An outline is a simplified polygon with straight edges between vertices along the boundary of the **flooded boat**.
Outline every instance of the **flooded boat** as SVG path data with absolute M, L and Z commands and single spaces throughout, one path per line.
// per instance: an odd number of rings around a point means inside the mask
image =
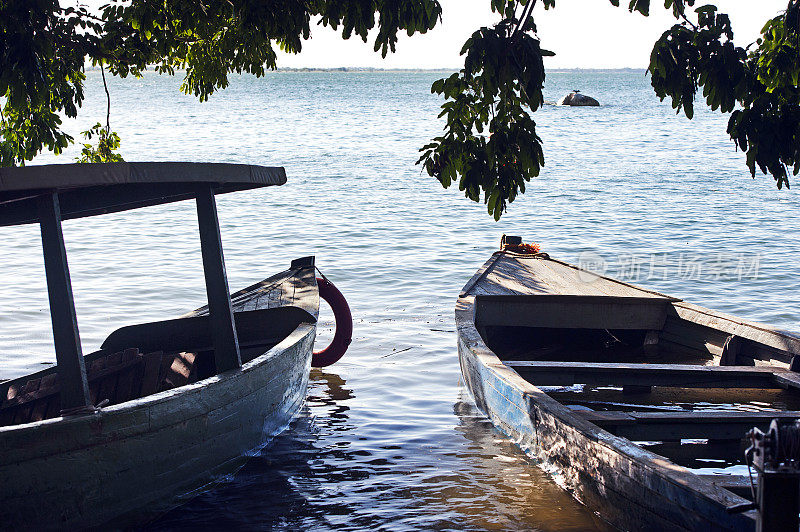
M 56 165 L 0 169 L 0 226 L 40 223 L 57 361 L 57 366 L 0 384 L 0 516 L 4 528 L 46 529 L 100 526 L 112 520 L 133 519 L 142 508 L 169 508 L 179 496 L 197 490 L 242 465 L 246 457 L 262 448 L 274 435 L 283 430 L 305 400 L 320 300 L 313 256 L 295 260 L 288 269 L 231 295 L 228 290 L 215 201 L 216 194 L 284 184 L 285 169 L 245 165 L 198 163 L 115 163 L 109 164 Z M 208 305 L 176 319 L 123 327 L 110 334 L 97 352 L 82 355 L 60 220 L 126 210 L 186 199 L 196 199 Z
M 459 357 L 464 380 L 479 409 L 577 498 L 613 526 L 628 530 L 797 530 L 800 445 L 800 357 L 800 336 L 700 307 L 681 300 L 591 273 L 527 248 L 518 237 L 504 237 L 503 244 L 463 288 L 456 306 Z

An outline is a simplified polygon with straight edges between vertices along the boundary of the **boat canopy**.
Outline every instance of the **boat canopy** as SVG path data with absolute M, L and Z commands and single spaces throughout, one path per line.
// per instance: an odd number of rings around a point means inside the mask
M 61 223 L 62 219 L 76 218 L 120 211 L 188 199 L 196 199 L 200 241 L 206 285 L 216 368 L 219 373 L 241 367 L 241 359 L 224 262 L 215 197 L 219 193 L 244 190 L 286 183 L 286 175 L 283 167 L 266 167 L 238 164 L 168 162 L 113 163 L 47 165 L 16 168 L 0 168 L 0 226 L 38 222 L 40 226 L 57 364 L 57 373 L 63 415 L 91 414 L 97 411 L 90 398 L 76 315 Z
M 198 184 L 211 184 L 215 194 L 283 184 L 287 181 L 283 167 L 268 167 L 240 164 L 176 162 L 122 162 L 118 163 L 61 164 L 20 167 L 0 167 L 0 227 L 38 222 L 37 197 L 46 192 L 58 193 L 62 220 L 122 211 L 192 198 L 196 197 Z

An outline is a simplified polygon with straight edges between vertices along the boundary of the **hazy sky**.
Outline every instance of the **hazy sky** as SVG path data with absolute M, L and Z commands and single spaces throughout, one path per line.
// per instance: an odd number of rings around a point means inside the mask
M 543 47 L 557 53 L 555 57 L 545 59 L 547 68 L 614 68 L 647 66 L 653 42 L 676 21 L 664 8 L 662 0 L 652 0 L 653 8 L 649 18 L 611 6 L 609 0 L 556 0 L 557 9 L 545 11 L 540 5 L 535 8 L 535 16 Z M 284 67 L 328 67 L 351 66 L 387 68 L 452 68 L 464 64 L 458 54 L 463 43 L 477 28 L 494 24 L 499 18 L 489 10 L 489 0 L 440 0 L 443 7 L 443 22 L 430 33 L 409 38 L 404 34 L 400 37 L 397 53 L 382 60 L 379 54 L 372 51 L 372 44 L 364 44 L 358 38 L 344 41 L 332 30 L 318 26 L 312 28 L 312 39 L 304 44 L 303 52 L 296 56 L 282 54 L 278 65 Z M 764 23 L 787 6 L 788 0 L 717 0 L 714 4 L 730 15 L 737 45 L 746 45 L 754 41 Z M 627 5 L 627 0 L 621 0 L 620 4 Z

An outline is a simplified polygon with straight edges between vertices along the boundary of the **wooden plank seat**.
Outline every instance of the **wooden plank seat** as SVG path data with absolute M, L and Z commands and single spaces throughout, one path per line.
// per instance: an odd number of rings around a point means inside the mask
M 748 431 L 755 426 L 766 432 L 772 419 L 779 419 L 787 421 L 800 419 L 800 411 L 783 411 L 749 412 L 716 410 L 712 411 L 638 412 L 604 411 L 593 411 L 575 410 L 576 415 L 616 435 L 635 441 L 654 441 L 688 439 L 733 440 L 743 439 Z
M 580 329 L 625 329 L 660 330 L 664 325 L 667 315 L 668 304 L 675 299 L 642 292 L 645 296 L 627 296 L 556 294 L 516 295 L 477 295 L 475 305 L 475 324 L 479 326 L 511 326 Z
M 709 366 L 686 364 L 593 363 L 586 362 L 530 361 L 516 361 L 506 360 L 503 364 L 516 370 L 522 377 L 536 385 L 547 386 L 561 386 L 578 384 L 637 386 L 692 387 L 719 388 L 756 388 L 769 389 L 786 388 L 790 384 L 781 380 L 788 370 L 766 366 Z
M 122 402 L 131 399 L 131 394 L 134 375 L 143 361 L 138 349 L 132 348 L 99 357 L 92 361 L 87 369 L 87 377 L 92 403 L 96 405 L 106 400 L 110 403 Z
M 172 356 L 165 356 L 159 351 L 142 354 L 135 347 L 97 357 L 87 363 L 87 379 L 93 404 L 98 404 L 107 400 L 109 404 L 116 404 L 155 393 L 160 390 L 182 385 L 188 382 L 192 374 L 194 357 L 183 353 Z M 26 423 L 60 416 L 60 387 L 57 381 L 57 375 L 54 371 L 39 378 L 31 379 L 20 386 L 10 386 L 6 397 L 0 405 L 0 426 Z

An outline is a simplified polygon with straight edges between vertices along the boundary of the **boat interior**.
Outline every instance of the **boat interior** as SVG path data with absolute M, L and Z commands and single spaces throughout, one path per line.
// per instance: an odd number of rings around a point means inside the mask
M 485 343 L 504 363 L 528 381 L 593 424 L 664 457 L 743 497 L 752 498 L 751 483 L 745 457 L 746 433 L 755 426 L 766 432 L 772 419 L 800 420 L 800 373 L 792 371 L 797 337 L 738 321 L 668 298 L 603 298 L 580 296 L 536 296 L 535 300 L 522 298 L 512 312 L 495 296 L 476 296 L 475 324 Z
M 114 405 L 199 381 L 217 374 L 208 315 L 196 315 L 176 319 L 126 326 L 111 333 L 98 350 L 85 356 L 84 360 L 92 403 L 98 406 Z M 61 409 L 57 369 L 52 367 L 35 373 L 0 383 L 0 426 L 17 425 L 60 416 Z M 300 323 L 316 321 L 313 315 L 300 307 L 284 306 L 234 313 L 242 363 L 249 362 L 279 343 L 295 330 Z

